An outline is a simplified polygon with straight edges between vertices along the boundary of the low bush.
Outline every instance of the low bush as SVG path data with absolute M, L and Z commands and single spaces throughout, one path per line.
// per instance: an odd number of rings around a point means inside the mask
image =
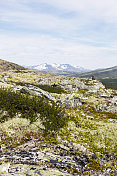
M 64 110 L 53 102 L 50 103 L 47 99 L 45 99 L 42 97 L 29 96 L 27 93 L 26 95 L 19 93 L 21 92 L 14 92 L 9 89 L 1 88 L 0 89 L 0 106 L 1 110 L 6 111 L 7 111 L 7 117 L 8 119 L 8 114 L 10 118 L 14 117 L 17 114 L 21 114 L 21 116 L 19 117 L 29 119 L 31 123 L 35 121 L 39 118 L 40 118 L 45 128 L 45 133 L 48 133 L 57 131 L 66 124 L 66 119 L 67 119 L 64 115 Z M 1 121 L 5 121 L 5 115 L 4 118 L 0 119 Z M 40 114 L 38 117 L 37 114 Z
M 44 84 L 46 85 L 38 84 L 32 84 L 31 82 L 31 85 L 38 87 L 43 90 L 46 91 L 50 92 L 51 93 L 58 93 L 56 94 L 66 93 L 66 91 L 60 87 L 58 86 L 53 86 L 55 85 L 51 86 L 53 85 L 48 85 Z M 25 85 L 30 85 L 30 83 L 19 82 L 15 82 L 11 81 L 11 82 L 17 84 L 15 85 L 27 86 Z

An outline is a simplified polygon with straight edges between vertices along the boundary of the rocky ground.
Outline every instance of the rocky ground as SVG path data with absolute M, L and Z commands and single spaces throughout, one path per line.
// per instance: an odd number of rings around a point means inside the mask
M 101 158 L 97 158 L 93 153 L 92 158 L 98 159 L 98 161 L 103 164 L 101 165 L 103 166 L 100 170 L 96 171 L 94 168 L 94 170 L 90 170 L 88 166 L 90 165 L 90 161 L 89 156 L 83 153 L 77 157 L 76 150 L 73 146 L 71 147 L 67 147 L 64 145 L 58 144 L 60 145 L 54 145 L 50 143 L 46 143 L 46 144 L 41 141 L 36 140 L 34 141 L 30 141 L 27 143 L 16 148 L 10 148 L 5 151 L 5 147 L 1 152 L 0 160 L 4 162 L 5 163 L 1 165 L 1 176 L 12 175 L 20 175 L 18 176 L 25 175 L 52 175 L 56 176 L 83 175 L 115 175 L 117 174 L 116 170 L 111 167 L 104 167 L 105 164 L 106 166 L 106 159 L 114 161 L 112 160 L 116 159 L 112 156 L 106 155 Z M 67 154 L 68 151 L 70 151 L 70 155 Z M 83 146 L 78 145 L 78 148 Z M 99 167 L 99 165 L 97 166 L 94 167 Z M 72 171 L 74 171 L 73 173 L 72 175 Z M 68 172 L 70 171 L 71 173 Z
M 19 91 L 23 94 L 28 94 L 32 96 L 43 96 L 51 102 L 55 102 L 60 107 L 64 108 L 66 114 L 69 118 L 65 127 L 61 128 L 54 137 L 54 142 L 48 135 L 48 138 L 44 136 L 42 131 L 41 122 L 37 121 L 36 123 L 31 124 L 25 119 L 21 119 L 18 115 L 4 122 L 1 122 L 0 131 L 0 140 L 1 144 L 0 159 L 0 176 L 15 175 L 21 176 L 26 175 L 26 176 L 47 175 L 59 176 L 80 175 L 98 175 L 102 176 L 117 175 L 117 134 L 117 90 L 105 89 L 104 85 L 97 80 L 76 78 L 63 76 L 53 76 L 48 74 L 36 73 L 32 71 L 25 71 L 16 72 L 14 71 L 5 72 L 0 75 L 0 86 L 8 88 L 15 92 Z M 27 142 L 21 141 L 14 146 L 13 141 L 24 138 L 28 138 Z M 11 138 L 13 139 L 6 144 L 3 140 L 7 140 Z M 46 89 L 48 84 L 52 88 L 47 90 Z M 1 118 L 5 112 L 1 111 Z M 61 90 L 61 93 L 56 91 Z M 52 89 L 56 90 L 54 93 Z M 28 136 L 26 135 L 28 130 Z

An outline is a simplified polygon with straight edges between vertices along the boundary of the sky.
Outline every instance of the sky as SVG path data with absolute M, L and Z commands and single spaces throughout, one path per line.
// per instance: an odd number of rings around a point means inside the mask
M 79 66 L 89 69 L 94 69 L 110 67 L 117 65 L 117 0 L 50 0 L 0 0 L 0 59 L 2 59 L 16 63 L 22 65 L 38 65 L 43 63 L 47 63 L 68 64 Z

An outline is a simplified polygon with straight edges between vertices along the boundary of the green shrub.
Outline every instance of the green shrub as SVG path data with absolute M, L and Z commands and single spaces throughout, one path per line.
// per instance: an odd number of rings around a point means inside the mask
M 58 93 L 56 94 L 66 93 L 66 91 L 60 87 L 58 86 L 45 85 L 47 84 L 43 85 L 39 84 L 32 84 L 31 82 L 31 85 L 38 87 L 43 90 L 46 91 L 50 92 L 51 93 Z M 30 85 L 30 83 L 19 82 L 15 82 L 11 81 L 11 82 L 17 84 L 15 85 L 27 86 L 25 85 Z
M 52 86 L 48 85 L 38 85 L 38 87 L 42 89 L 51 93 L 58 93 L 56 94 L 66 93 L 65 90 L 57 86 L 57 87 Z
M 91 170 L 95 170 L 96 171 L 100 170 L 103 171 L 103 166 L 101 166 L 98 160 L 90 159 L 89 160 L 90 163 L 86 166 Z
M 37 120 L 37 118 L 40 118 L 42 122 L 42 123 L 45 127 L 45 133 L 54 132 L 65 125 L 66 121 L 66 117 L 64 115 L 64 110 L 58 106 L 54 103 L 50 103 L 48 100 L 43 98 L 44 97 L 32 97 L 27 94 L 26 95 L 22 94 L 19 92 L 14 92 L 9 89 L 1 88 L 0 91 L 0 106 L 1 110 L 9 112 L 8 113 L 9 117 L 13 117 L 17 114 L 21 114 L 21 118 L 25 118 L 30 120 L 31 123 Z M 37 114 L 40 114 L 40 116 L 37 116 Z M 5 118 L 1 120 L 7 120 Z

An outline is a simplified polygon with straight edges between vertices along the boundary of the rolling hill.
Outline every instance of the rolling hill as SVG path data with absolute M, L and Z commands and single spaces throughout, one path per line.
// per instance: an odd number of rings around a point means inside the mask
M 99 79 L 110 78 L 112 78 L 117 77 L 117 66 L 113 67 L 104 69 L 96 70 L 93 71 L 80 74 L 78 74 L 78 76 L 83 77 L 91 77 L 92 75 Z
M 95 70 L 90 72 L 79 74 L 73 75 L 76 76 L 83 78 L 85 77 L 86 78 L 91 78 L 93 76 L 97 79 L 101 81 L 106 87 L 106 88 L 110 88 L 117 89 L 117 66 L 116 66 L 109 68 L 105 69 Z

